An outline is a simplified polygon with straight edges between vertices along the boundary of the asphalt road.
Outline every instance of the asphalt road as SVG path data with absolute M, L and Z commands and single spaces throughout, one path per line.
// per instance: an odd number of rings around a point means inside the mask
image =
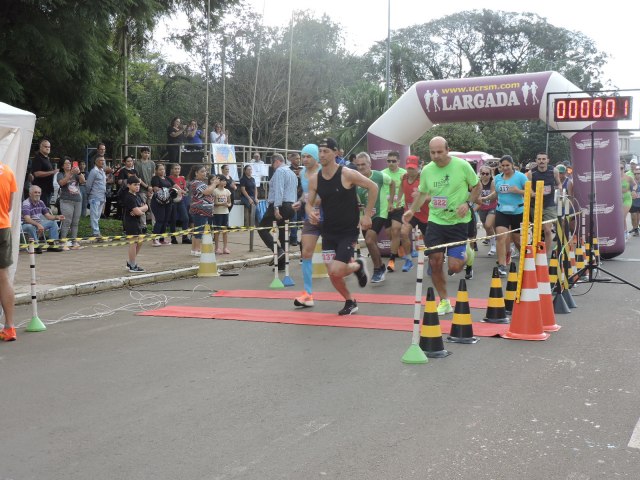
M 239 276 L 179 281 L 40 303 L 40 318 L 50 322 L 76 314 L 86 317 L 50 325 L 45 333 L 19 333 L 18 342 L 0 345 L 0 480 L 231 479 L 564 479 L 571 480 L 640 478 L 640 438 L 631 439 L 640 417 L 640 292 L 629 286 L 600 283 L 575 287 L 573 294 L 579 308 L 556 319 L 563 328 L 544 343 L 483 338 L 475 345 L 446 344 L 454 355 L 422 365 L 405 365 L 399 360 L 411 342 L 411 333 L 247 322 L 135 316 L 135 310 L 161 304 L 287 310 L 294 307 L 287 301 L 210 298 L 213 289 L 267 289 L 274 275 L 266 266 L 240 271 Z M 640 280 L 640 239 L 632 239 L 623 258 L 605 263 L 605 268 L 637 284 Z M 412 273 L 390 273 L 384 285 L 364 288 L 366 292 L 414 294 L 415 268 Z M 487 298 L 492 261 L 481 252 L 474 279 L 468 282 L 470 297 Z M 413 306 L 360 304 L 360 314 L 413 317 Z M 342 306 L 332 302 L 316 302 L 315 312 L 335 313 Z M 459 276 L 449 279 L 450 296 L 455 296 Z M 316 290 L 332 290 L 325 278 L 315 283 Z M 18 307 L 18 318 L 30 319 L 30 309 Z M 302 291 L 297 261 L 291 274 Z M 473 309 L 473 320 L 479 320 L 485 312 Z M 357 291 L 355 278 L 348 284 Z

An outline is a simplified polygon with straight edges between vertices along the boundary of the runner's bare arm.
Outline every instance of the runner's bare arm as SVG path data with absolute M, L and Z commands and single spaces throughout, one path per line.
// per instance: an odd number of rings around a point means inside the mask
M 319 223 L 320 220 L 319 215 L 316 211 L 314 207 L 316 201 L 317 191 L 317 175 L 315 175 L 311 177 L 310 176 L 308 185 L 309 189 L 308 196 L 308 200 L 305 205 L 305 209 L 310 223 L 315 225 Z

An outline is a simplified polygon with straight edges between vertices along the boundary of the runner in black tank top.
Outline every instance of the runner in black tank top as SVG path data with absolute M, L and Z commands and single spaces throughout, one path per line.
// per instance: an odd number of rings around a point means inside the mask
M 359 214 L 357 197 L 355 186 L 347 190 L 342 183 L 342 171 L 343 167 L 339 166 L 335 174 L 328 180 L 324 178 L 322 174 L 318 175 L 317 193 L 322 200 L 324 219 L 322 227 L 323 234 L 335 234 L 352 235 L 358 233 Z
M 335 162 L 338 148 L 336 141 L 331 138 L 325 138 L 319 144 L 319 156 L 322 169 L 317 175 L 309 179 L 309 197 L 305 207 L 309 221 L 313 224 L 319 223 L 319 217 L 313 208 L 317 195 L 321 197 L 323 215 L 322 230 L 322 238 L 323 258 L 326 264 L 330 279 L 334 287 L 345 299 L 345 305 L 337 314 L 342 315 L 349 315 L 358 312 L 358 306 L 346 286 L 344 278 L 352 273 L 356 275 L 360 286 L 366 286 L 368 277 L 363 259 L 353 260 L 355 243 L 358 235 L 358 226 L 359 222 L 364 229 L 371 228 L 371 217 L 378 191 L 378 187 L 374 182 L 352 169 L 344 169 Z M 357 185 L 368 190 L 368 202 L 361 220 L 359 217 L 356 191 Z

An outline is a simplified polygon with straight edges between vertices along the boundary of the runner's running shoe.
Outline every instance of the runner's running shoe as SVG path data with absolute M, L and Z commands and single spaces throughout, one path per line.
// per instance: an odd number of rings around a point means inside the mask
M 437 311 L 438 315 L 443 315 L 454 312 L 453 311 L 453 309 L 449 300 L 447 299 L 442 299 L 439 304 L 437 308 Z
M 358 308 L 357 304 L 355 300 L 346 300 L 344 307 L 337 314 L 343 316 L 347 315 L 351 315 L 357 312 Z
M 294 301 L 294 305 L 298 307 L 313 307 L 314 303 L 313 296 L 305 292 L 303 292 L 303 294 L 299 297 L 297 297 Z

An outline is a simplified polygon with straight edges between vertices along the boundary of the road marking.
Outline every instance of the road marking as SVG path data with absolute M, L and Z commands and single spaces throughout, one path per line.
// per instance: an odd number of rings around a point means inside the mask
M 639 418 L 638 422 L 635 427 L 630 439 L 628 446 L 629 448 L 633 448 L 640 449 L 640 420 Z

